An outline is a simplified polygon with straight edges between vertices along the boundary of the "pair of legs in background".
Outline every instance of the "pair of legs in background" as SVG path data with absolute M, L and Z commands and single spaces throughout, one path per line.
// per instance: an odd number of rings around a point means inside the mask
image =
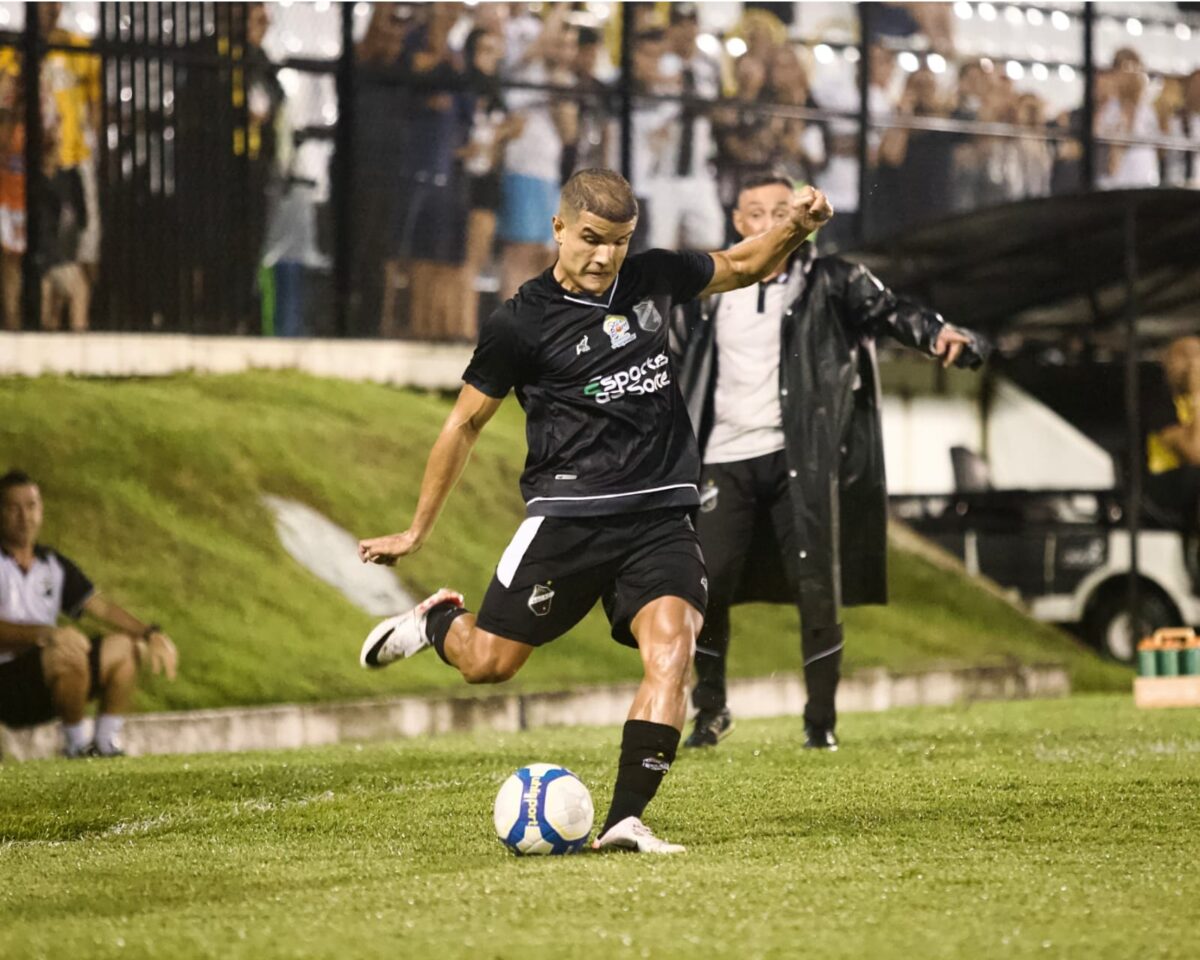
M 706 602 L 705 572 L 695 531 L 685 509 L 673 508 L 612 516 L 577 518 L 535 517 L 524 522 L 502 558 L 477 615 L 465 610 L 458 595 L 441 590 L 413 612 L 380 624 L 363 645 L 362 663 L 377 667 L 430 646 L 469 683 L 500 683 L 515 675 L 537 647 L 567 633 L 601 600 L 617 641 L 639 650 L 644 673 L 623 729 L 618 772 L 609 813 L 598 834 L 596 847 L 617 846 L 669 854 L 684 849 L 658 839 L 640 821 L 674 760 L 686 714 L 691 664 Z
M 788 584 L 799 582 L 798 556 L 801 549 L 796 533 L 784 451 L 780 451 L 748 460 L 704 466 L 701 483 L 702 503 L 696 524 L 709 575 L 709 602 L 704 628 L 698 641 L 695 663 L 698 682 L 692 697 L 698 712 L 695 729 L 684 745 L 692 747 L 713 746 L 733 728 L 726 693 L 727 658 L 730 642 L 730 608 L 744 572 L 756 531 L 769 525 L 779 550 Z M 836 724 L 835 696 L 840 675 L 843 639 L 841 625 L 822 628 L 801 627 L 801 647 L 807 699 L 804 715 L 807 747 L 837 748 L 833 732 Z
M 135 641 L 123 633 L 90 640 L 74 628 L 58 628 L 52 640 L 43 647 L 31 649 L 0 666 L 0 723 L 13 728 L 31 727 L 59 719 L 64 730 L 64 754 L 69 757 L 121 755 L 120 732 L 136 686 L 138 664 Z M 86 703 L 94 698 L 100 702 L 93 736 L 88 733 L 85 717 Z

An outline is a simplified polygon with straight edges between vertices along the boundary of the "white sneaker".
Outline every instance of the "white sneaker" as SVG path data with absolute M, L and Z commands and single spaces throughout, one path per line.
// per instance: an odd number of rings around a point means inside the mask
M 670 843 L 657 837 L 653 833 L 639 818 L 631 816 L 620 821 L 592 843 L 593 850 L 616 849 L 627 849 L 638 853 L 673 854 L 686 852 L 686 848 L 682 845 Z
M 431 646 L 425 631 L 426 614 L 436 605 L 449 601 L 459 606 L 463 606 L 463 595 L 443 587 L 411 610 L 384 620 L 372 629 L 362 646 L 360 654 L 360 664 L 367 668 L 381 668 L 396 660 L 411 657 Z

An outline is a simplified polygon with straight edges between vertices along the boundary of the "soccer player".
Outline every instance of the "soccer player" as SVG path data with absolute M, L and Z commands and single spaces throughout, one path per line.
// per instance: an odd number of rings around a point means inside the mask
M 626 258 L 639 213 L 629 182 L 609 170 L 578 171 L 565 185 L 552 224 L 559 251 L 556 264 L 528 282 L 485 322 L 460 395 L 429 457 L 414 518 L 405 532 L 359 542 L 362 561 L 390 564 L 417 551 L 426 540 L 481 431 L 513 389 L 527 419 L 528 459 L 520 482 L 528 513 L 503 555 L 477 614 L 467 612 L 460 594 L 444 589 L 372 630 L 360 652 L 363 666 L 379 667 L 431 648 L 470 683 L 501 683 L 516 674 L 535 648 L 563 635 L 601 599 L 617 641 L 639 649 L 645 674 L 625 723 L 612 806 L 593 846 L 672 854 L 685 849 L 657 838 L 640 819 L 675 757 L 686 712 L 689 669 L 707 598 L 706 573 L 690 514 L 698 505 L 699 460 L 694 434 L 672 373 L 666 320 L 672 304 L 756 283 L 833 213 L 822 193 L 809 188 L 790 196 L 788 217 L 761 235 L 714 254 L 652 251 Z
M 807 699 L 804 715 L 807 748 L 837 750 L 835 698 L 843 649 L 841 606 L 886 602 L 886 497 L 875 342 L 881 335 L 950 364 L 975 367 L 982 363 L 980 337 L 946 323 L 937 313 L 896 297 L 864 267 L 836 257 L 818 257 L 807 243 L 758 286 L 686 305 L 674 319 L 680 386 L 695 424 L 704 463 L 697 528 L 710 579 L 706 619 L 696 655 L 695 726 L 684 747 L 715 746 L 734 725 L 726 700 L 726 656 L 730 640 L 730 608 L 734 603 L 771 601 L 798 604 L 802 619 L 801 642 Z M 793 190 L 790 181 L 763 175 L 742 185 L 732 220 L 740 236 L 752 236 L 790 218 Z

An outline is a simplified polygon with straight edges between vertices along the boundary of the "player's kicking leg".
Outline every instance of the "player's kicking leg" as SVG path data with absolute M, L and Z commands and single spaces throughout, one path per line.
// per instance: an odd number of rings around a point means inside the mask
M 684 853 L 685 847 L 659 839 L 641 820 L 644 810 L 655 795 L 676 754 L 686 714 L 689 677 L 696 639 L 702 624 L 702 615 L 693 604 L 679 597 L 664 596 L 645 604 L 633 619 L 631 628 L 643 661 L 644 675 L 624 728 L 616 783 L 609 815 L 592 847 L 597 850 L 626 849 L 644 853 Z
M 381 622 L 369 634 L 361 647 L 360 662 L 363 667 L 379 668 L 401 659 L 405 659 L 432 648 L 444 662 L 458 669 L 468 683 L 498 683 L 510 679 L 524 663 L 534 648 L 526 644 L 506 639 L 476 627 L 475 616 L 464 608 L 462 594 L 443 588 L 410 610 Z

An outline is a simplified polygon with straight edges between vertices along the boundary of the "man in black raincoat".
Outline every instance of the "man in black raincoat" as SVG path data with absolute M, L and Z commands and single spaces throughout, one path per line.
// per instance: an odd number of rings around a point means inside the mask
M 986 353 L 980 338 L 947 324 L 937 313 L 899 299 L 862 266 L 834 257 L 818 257 L 810 241 L 761 284 L 684 306 L 673 317 L 672 342 L 678 379 L 699 439 L 704 463 L 697 528 L 709 574 L 709 607 L 697 651 L 696 723 L 685 746 L 713 746 L 733 727 L 724 692 L 730 605 L 749 602 L 797 602 L 802 618 L 801 643 L 808 700 L 805 711 L 806 747 L 837 749 L 835 701 L 842 655 L 841 608 L 886 601 L 886 494 L 875 339 L 881 334 L 950 364 L 976 369 Z M 733 221 L 741 236 L 760 234 L 786 213 L 793 184 L 782 178 L 760 177 L 743 185 Z

